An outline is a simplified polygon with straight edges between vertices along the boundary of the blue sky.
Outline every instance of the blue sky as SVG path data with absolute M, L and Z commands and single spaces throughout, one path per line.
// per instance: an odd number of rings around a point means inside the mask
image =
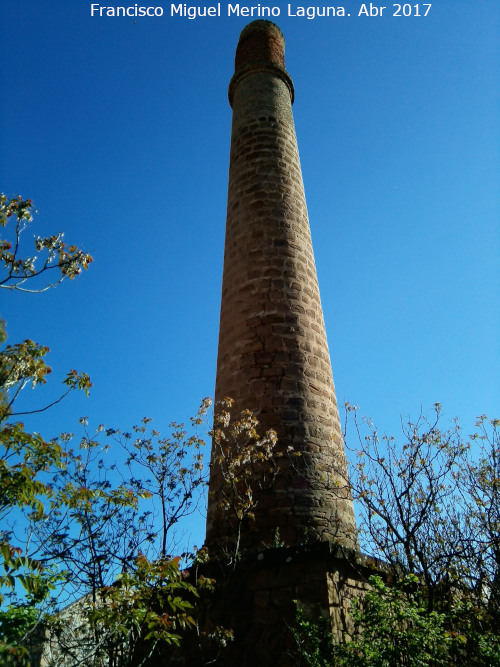
M 39 212 L 32 232 L 40 234 L 64 231 L 67 240 L 84 247 L 96 260 L 85 276 L 39 296 L 3 292 L 0 313 L 7 321 L 10 343 L 29 337 L 50 347 L 53 376 L 47 388 L 26 393 L 24 406 L 39 407 L 56 396 L 65 372 L 72 367 L 88 372 L 95 386 L 90 399 L 75 395 L 57 407 L 26 422 L 49 437 L 63 431 L 78 431 L 78 416 L 126 430 L 147 415 L 160 430 L 195 413 L 201 398 L 214 393 L 231 117 L 227 94 L 239 32 L 251 19 L 226 16 L 228 2 L 221 2 L 221 17 L 189 19 L 170 15 L 170 3 L 156 4 L 165 14 L 156 18 L 91 17 L 87 0 L 4 0 L 2 12 L 2 86 L 0 190 L 32 198 Z M 392 17 L 397 5 L 388 4 L 382 17 L 357 16 L 363 3 L 345 2 L 347 17 L 309 19 L 287 16 L 287 3 L 274 3 L 282 12 L 275 19 L 286 37 L 286 64 L 295 86 L 294 113 L 321 294 L 339 404 L 354 402 L 386 432 L 397 432 L 400 416 L 430 413 L 436 400 L 443 404 L 445 420 L 458 415 L 469 433 L 478 414 L 499 415 L 500 266 L 499 199 L 500 139 L 500 5 L 497 0 L 438 0 L 426 16 Z

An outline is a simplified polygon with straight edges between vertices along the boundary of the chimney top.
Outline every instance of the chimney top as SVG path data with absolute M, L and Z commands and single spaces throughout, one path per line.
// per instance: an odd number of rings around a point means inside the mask
M 268 62 L 283 68 L 285 67 L 285 60 L 284 56 L 285 44 L 284 36 L 278 26 L 269 21 L 263 20 L 256 20 L 247 25 L 241 32 L 236 52 L 235 61 L 235 73 L 244 66 L 259 63 Z
M 236 51 L 235 60 L 235 71 L 229 87 L 229 99 L 231 106 L 235 87 L 240 80 L 247 75 L 257 71 L 270 71 L 286 82 L 289 89 L 292 103 L 294 99 L 294 93 L 292 81 L 285 68 L 285 39 L 279 27 L 271 21 L 263 20 L 255 20 L 246 26 L 241 32 Z

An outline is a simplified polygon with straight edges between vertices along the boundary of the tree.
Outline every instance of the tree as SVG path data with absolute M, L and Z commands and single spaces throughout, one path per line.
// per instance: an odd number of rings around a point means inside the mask
M 13 405 L 23 389 L 28 386 L 35 387 L 46 382 L 46 377 L 51 371 L 44 361 L 49 349 L 30 340 L 21 343 L 5 346 L 0 352 L 0 443 L 3 449 L 3 457 L 0 463 L 0 483 L 3 490 L 3 497 L 0 503 L 0 515 L 7 508 L 18 505 L 37 506 L 39 496 L 50 495 L 50 488 L 38 478 L 45 465 L 59 466 L 61 462 L 61 449 L 55 443 L 48 443 L 37 434 L 27 434 L 20 422 L 6 422 L 14 416 L 47 410 L 74 389 L 83 389 L 87 394 L 91 386 L 90 378 L 86 374 L 71 370 L 63 381 L 67 387 L 62 396 L 50 405 L 20 413 L 13 413 Z M 2 194 L 0 198 L 0 225 L 7 230 L 12 238 L 0 240 L 0 261 L 6 273 L 0 277 L 0 287 L 11 290 L 34 292 L 44 291 L 60 283 L 66 278 L 72 279 L 91 263 L 92 257 L 72 245 L 68 247 L 62 240 L 63 234 L 44 239 L 37 237 L 35 241 L 36 251 L 47 252 L 41 266 L 37 266 L 37 257 L 33 256 L 23 259 L 19 257 L 22 234 L 33 219 L 33 205 L 31 200 L 24 200 L 21 196 L 9 198 Z M 42 276 L 53 269 L 60 273 L 54 282 L 42 283 Z M 4 320 L 0 320 L 0 343 L 4 343 L 7 337 Z M 25 287 L 28 282 L 34 287 Z
M 42 292 L 54 287 L 66 279 L 72 280 L 91 264 L 92 257 L 74 245 L 67 246 L 63 240 L 64 234 L 60 233 L 46 238 L 38 237 L 34 238 L 35 254 L 27 257 L 20 257 L 23 233 L 33 221 L 35 211 L 31 200 L 25 200 L 20 196 L 8 198 L 5 194 L 0 194 L 0 226 L 7 231 L 7 239 L 0 239 L 0 264 L 5 272 L 0 278 L 0 287 L 7 290 L 33 293 Z M 52 370 L 45 364 L 45 357 L 49 351 L 48 347 L 40 345 L 30 340 L 10 346 L 9 344 L 0 352 L 0 425 L 12 414 L 12 407 L 22 390 L 30 384 L 32 388 L 46 382 L 46 377 Z M 67 375 L 64 382 L 68 387 L 61 397 L 49 405 L 36 409 L 30 410 L 29 414 L 49 409 L 75 388 L 88 391 L 91 386 L 89 377 L 72 369 Z M 4 343 L 6 339 L 5 321 L 0 320 L 0 343 Z M 44 280 L 46 276 L 52 276 L 55 271 L 55 279 Z
M 403 442 L 400 446 L 393 437 L 381 436 L 370 420 L 363 421 L 366 430 L 362 434 L 355 408 L 347 407 L 352 417 L 359 445 L 354 452 L 356 461 L 350 468 L 350 481 L 354 500 L 358 500 L 358 507 L 361 515 L 360 538 L 362 546 L 369 554 L 380 558 L 391 565 L 393 569 L 421 575 L 430 592 L 429 605 L 432 610 L 434 592 L 438 583 L 449 582 L 462 550 L 461 539 L 463 517 L 456 512 L 456 482 L 462 460 L 469 446 L 463 440 L 458 422 L 450 431 L 442 431 L 439 427 L 440 407 L 437 403 L 435 417 L 431 422 L 421 416 L 415 423 L 411 421 L 402 425 Z
M 465 517 L 467 531 L 462 534 L 465 567 L 460 571 L 460 575 L 476 590 L 478 596 L 487 598 L 489 611 L 495 619 L 497 626 L 500 626 L 500 443 L 499 420 L 488 420 L 485 414 L 476 421 L 476 431 L 472 437 L 472 444 L 478 451 L 476 456 L 469 455 L 460 472 L 460 491 L 462 498 L 462 511 Z
M 36 608 L 49 594 L 58 578 L 12 542 L 12 532 L 8 526 L 7 518 L 14 510 L 26 509 L 35 516 L 43 513 L 44 501 L 51 497 L 52 489 L 43 476 L 64 466 L 63 452 L 58 443 L 48 442 L 38 434 L 26 432 L 22 423 L 10 421 L 16 414 L 13 410 L 14 403 L 26 386 L 34 387 L 45 382 L 50 370 L 44 360 L 49 348 L 27 340 L 22 343 L 5 346 L 0 353 L 0 486 L 2 493 L 0 500 L 0 556 L 3 566 L 0 578 L 0 651 L 4 656 L 20 661 L 27 651 L 22 645 L 22 639 L 38 618 Z M 0 263 L 5 272 L 0 278 L 0 287 L 11 291 L 38 292 L 51 288 L 66 278 L 72 279 L 90 264 L 92 257 L 75 246 L 66 246 L 62 234 L 45 238 L 35 237 L 35 251 L 42 254 L 42 263 L 37 262 L 37 255 L 20 258 L 23 233 L 33 220 L 33 206 L 31 201 L 18 197 L 9 198 L 2 194 L 0 198 L 0 225 L 7 231 L 7 239 L 0 239 Z M 72 370 L 64 380 L 66 389 L 61 397 L 50 405 L 28 411 L 31 413 L 46 410 L 74 389 L 83 389 L 87 394 L 91 384 L 89 377 Z M 11 598 L 20 585 L 26 593 L 19 604 L 12 604 Z M 0 320 L 0 343 L 5 343 L 6 337 L 5 321 Z M 45 281 L 45 275 L 54 271 L 58 275 L 55 280 Z
M 1 193 L 0 198 L 0 226 L 6 228 L 8 224 L 13 223 L 10 228 L 10 238 L 0 240 L 0 261 L 5 270 L 5 274 L 0 279 L 0 287 L 6 289 L 27 292 L 40 292 L 45 291 L 57 285 L 67 278 L 73 279 L 93 261 L 91 256 L 74 245 L 67 245 L 63 240 L 65 234 L 61 233 L 43 238 L 38 236 L 34 238 L 35 253 L 42 253 L 41 265 L 37 263 L 37 254 L 22 259 L 19 254 L 23 233 L 33 221 L 34 210 L 32 200 L 25 200 L 21 196 L 9 197 Z M 47 282 L 43 280 L 48 274 L 54 272 L 56 277 Z M 30 286 L 26 287 L 27 282 Z
M 60 667 L 78 664 L 115 667 L 144 664 L 159 644 L 178 644 L 183 630 L 196 625 L 191 611 L 199 590 L 211 586 L 212 582 L 199 576 L 195 586 L 184 578 L 180 556 L 174 556 L 168 547 L 177 547 L 174 531 L 177 522 L 196 508 L 201 501 L 205 484 L 201 438 L 195 433 L 189 437 L 182 424 L 172 424 L 172 436 L 163 439 L 158 432 L 147 428 L 148 419 L 128 433 L 99 426 L 94 434 L 89 433 L 86 420 L 82 419 L 83 434 L 76 448 L 72 448 L 73 434 L 63 434 L 48 444 L 61 455 L 52 466 L 47 458 L 42 473 L 45 497 L 33 504 L 30 496 L 17 496 L 15 519 L 10 529 L 9 540 L 18 556 L 7 559 L 10 590 L 6 595 L 7 604 L 0 616 L 4 655 L 13 656 L 19 664 L 43 632 L 42 652 L 48 664 Z M 19 595 L 19 583 L 30 591 L 36 576 L 50 584 L 37 599 Z M 206 400 L 192 424 L 197 427 L 209 405 Z M 24 624 L 14 627 L 11 620 L 19 617 L 21 609 L 25 609 Z M 7 504 L 5 508 L 6 522 L 15 506 Z M 144 467 L 155 476 L 151 480 L 144 476 Z M 122 457 L 121 472 L 115 462 Z
M 351 453 L 350 478 L 351 491 L 360 517 L 359 533 L 361 550 L 385 563 L 379 575 L 370 580 L 372 590 L 352 608 L 356 631 L 349 643 L 323 653 L 306 664 L 365 665 L 500 665 L 499 581 L 500 477 L 499 421 L 480 417 L 476 423 L 476 432 L 466 439 L 457 420 L 450 429 L 442 430 L 440 423 L 440 405 L 436 403 L 434 419 L 420 418 L 402 425 L 403 442 L 381 435 L 371 420 L 358 420 L 356 408 L 347 405 L 347 415 L 353 423 L 357 446 L 349 445 L 350 439 L 346 428 L 345 439 Z M 302 654 L 318 641 L 318 628 L 313 628 Z M 299 632 L 304 629 L 304 619 L 299 617 Z
M 234 404 L 232 398 L 227 397 L 216 406 L 213 428 L 210 432 L 212 440 L 212 462 L 216 465 L 219 478 L 219 495 L 215 515 L 224 527 L 224 535 L 218 545 L 222 561 L 234 567 L 241 556 L 242 544 L 242 528 L 254 519 L 254 512 L 261 499 L 262 493 L 272 487 L 279 470 L 274 454 L 277 438 L 276 432 L 270 430 L 263 434 L 258 433 L 258 421 L 250 410 L 243 410 L 236 418 L 232 418 L 231 411 Z

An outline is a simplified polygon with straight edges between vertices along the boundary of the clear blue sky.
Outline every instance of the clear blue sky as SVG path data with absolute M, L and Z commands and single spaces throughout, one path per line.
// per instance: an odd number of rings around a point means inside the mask
M 190 19 L 170 16 L 170 3 L 163 3 L 164 17 L 144 18 L 91 17 L 88 0 L 4 0 L 2 8 L 2 86 L 0 191 L 32 198 L 39 211 L 33 233 L 65 232 L 67 240 L 82 246 L 96 258 L 88 273 L 41 296 L 1 293 L 1 314 L 7 321 L 10 343 L 29 337 L 50 347 L 53 376 L 47 389 L 27 393 L 25 406 L 38 407 L 55 397 L 65 372 L 73 367 L 90 373 L 94 386 L 90 400 L 78 395 L 27 423 L 49 437 L 61 431 L 78 431 L 78 416 L 126 430 L 146 414 L 162 432 L 171 420 L 185 420 L 195 412 L 201 398 L 214 392 L 231 116 L 227 93 L 239 31 L 252 19 L 227 16 L 227 2 L 221 2 L 221 17 Z M 282 14 L 274 19 L 286 38 L 286 63 L 296 89 L 294 112 L 319 280 L 338 400 L 359 404 L 361 413 L 373 417 L 382 430 L 397 432 L 400 415 L 429 413 L 437 400 L 443 404 L 445 418 L 460 417 L 469 433 L 478 414 L 500 415 L 500 240 L 499 236 L 500 126 L 500 3 L 496 0 L 437 0 L 426 17 L 394 17 L 391 3 L 380 17 L 356 16 L 363 3 L 345 2 L 347 17 L 307 19 L 287 16 L 287 3 L 276 3 Z

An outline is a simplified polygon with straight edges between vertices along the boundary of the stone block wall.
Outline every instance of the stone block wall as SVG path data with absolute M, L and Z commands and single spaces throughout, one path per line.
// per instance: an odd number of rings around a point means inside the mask
M 211 566 L 207 572 L 218 580 L 216 592 L 204 598 L 197 611 L 201 631 L 207 635 L 214 633 L 218 625 L 234 631 L 234 639 L 218 656 L 216 650 L 208 651 L 202 657 L 192 638 L 185 644 L 182 656 L 163 664 L 193 667 L 211 659 L 220 667 L 297 667 L 300 663 L 298 648 L 290 628 L 294 626 L 297 604 L 312 621 L 321 617 L 330 619 L 333 642 L 347 641 L 355 628 L 349 613 L 353 598 L 362 598 L 368 589 L 367 579 L 370 575 L 384 570 L 382 564 L 354 551 L 324 541 L 298 547 L 269 549 L 242 561 L 232 572 Z M 186 646 L 192 650 L 186 655 Z

